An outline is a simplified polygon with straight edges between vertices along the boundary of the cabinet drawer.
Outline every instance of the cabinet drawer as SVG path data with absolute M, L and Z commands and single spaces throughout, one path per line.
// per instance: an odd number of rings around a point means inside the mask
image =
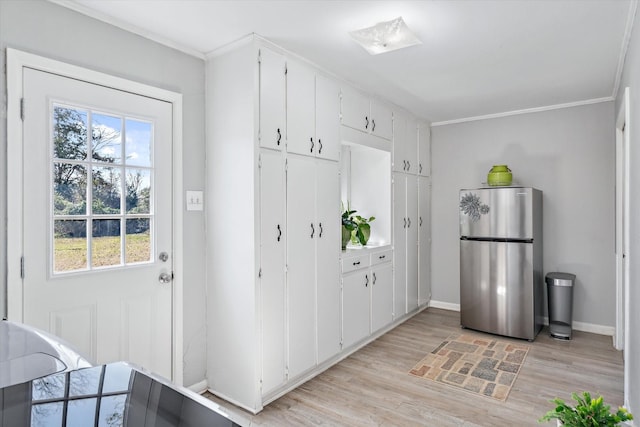
M 370 254 L 370 263 L 371 265 L 375 265 L 391 261 L 392 259 L 392 249 L 387 249 L 389 250 L 381 251 Z
M 369 267 L 369 255 L 361 255 L 359 256 L 351 257 L 342 259 L 342 273 L 353 271 L 363 268 Z

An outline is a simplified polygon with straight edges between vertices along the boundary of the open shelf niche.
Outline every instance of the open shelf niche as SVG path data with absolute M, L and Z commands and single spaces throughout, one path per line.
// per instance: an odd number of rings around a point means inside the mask
M 341 199 L 345 209 L 349 201 L 351 209 L 357 210 L 356 214 L 368 218 L 373 215 L 375 219 L 371 224 L 371 235 L 366 248 L 374 248 L 391 244 L 391 223 L 392 217 L 391 194 L 391 155 L 390 151 L 374 148 L 364 145 L 343 141 L 341 151 Z M 347 251 L 353 249 L 364 249 L 359 245 L 354 245 L 350 243 L 347 247 Z

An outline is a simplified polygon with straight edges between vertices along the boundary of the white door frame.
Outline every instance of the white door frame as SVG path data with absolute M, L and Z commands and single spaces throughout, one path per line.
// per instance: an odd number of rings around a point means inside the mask
M 21 276 L 21 259 L 23 252 L 23 151 L 22 147 L 23 135 L 21 115 L 21 100 L 23 96 L 23 68 L 30 68 L 132 93 L 172 103 L 173 173 L 173 219 L 172 230 L 174 279 L 173 283 L 172 332 L 172 362 L 173 382 L 181 386 L 183 382 L 183 244 L 182 225 L 183 221 L 182 172 L 182 95 L 177 93 L 95 71 L 10 48 L 7 48 L 7 176 L 7 319 L 19 322 L 23 322 L 23 280 Z
M 622 103 L 616 121 L 616 193 L 615 226 L 616 234 L 615 239 L 616 245 L 615 249 L 616 255 L 616 327 L 614 339 L 615 348 L 621 350 L 628 348 L 629 325 L 629 269 L 628 265 L 629 255 L 629 158 L 630 136 L 630 101 L 629 90 L 628 86 L 624 92 Z M 624 359 L 624 397 L 628 396 L 628 357 Z

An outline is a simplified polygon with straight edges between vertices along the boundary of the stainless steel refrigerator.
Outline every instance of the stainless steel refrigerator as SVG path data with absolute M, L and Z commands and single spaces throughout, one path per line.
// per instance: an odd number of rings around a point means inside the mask
M 544 278 L 542 266 L 542 192 L 534 188 L 516 187 L 498 187 L 490 188 L 460 190 L 460 314 L 462 327 L 500 335 L 533 340 L 542 327 Z

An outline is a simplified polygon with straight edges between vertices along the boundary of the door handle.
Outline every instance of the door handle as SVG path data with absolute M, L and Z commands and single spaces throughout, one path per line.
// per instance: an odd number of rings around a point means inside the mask
M 311 233 L 310 237 L 313 238 L 315 233 L 315 228 L 313 224 L 313 223 L 310 224 L 311 228 Z
M 368 130 L 369 123 L 369 119 L 368 116 L 365 116 L 365 129 Z
M 369 278 L 368 275 L 365 275 L 366 282 L 365 283 L 365 287 L 368 287 L 369 282 Z
M 375 120 L 373 119 L 371 120 L 372 124 L 372 128 L 371 131 L 374 132 L 375 130 Z
M 373 274 L 373 285 L 375 285 L 377 280 L 377 278 L 375 272 L 371 273 Z
M 277 141 L 277 145 L 279 146 L 281 142 L 281 137 L 282 137 L 279 127 L 277 130 L 277 136 L 278 134 Z
M 410 163 L 411 162 L 407 161 L 407 171 L 410 171 Z
M 323 146 L 322 141 L 321 143 L 321 139 L 318 139 L 319 148 L 318 150 L 318 154 L 321 154 Z
M 419 172 L 421 175 L 422 171 L 422 165 L 420 162 L 419 167 Z
M 281 240 L 282 232 L 280 225 L 278 223 L 277 228 L 278 233 L 277 240 L 279 242 Z
M 407 226 L 407 218 L 405 218 L 407 217 L 403 218 L 404 222 L 403 228 L 405 228 L 406 230 Z
M 407 169 L 407 161 L 405 160 L 403 160 L 403 170 L 406 171 Z
M 419 226 L 422 227 L 422 223 L 423 221 L 421 215 L 419 218 Z
M 407 228 L 410 228 L 411 224 L 411 222 L 410 218 L 407 218 L 408 222 Z
M 162 273 L 161 273 L 158 279 L 158 281 L 162 284 L 167 284 L 171 282 L 172 280 L 172 275 L 168 273 L 164 272 Z
M 313 139 L 311 136 L 310 141 L 310 153 L 313 153 L 314 144 Z
M 321 238 L 323 233 L 323 230 L 322 223 L 319 223 L 319 236 L 317 237 Z

